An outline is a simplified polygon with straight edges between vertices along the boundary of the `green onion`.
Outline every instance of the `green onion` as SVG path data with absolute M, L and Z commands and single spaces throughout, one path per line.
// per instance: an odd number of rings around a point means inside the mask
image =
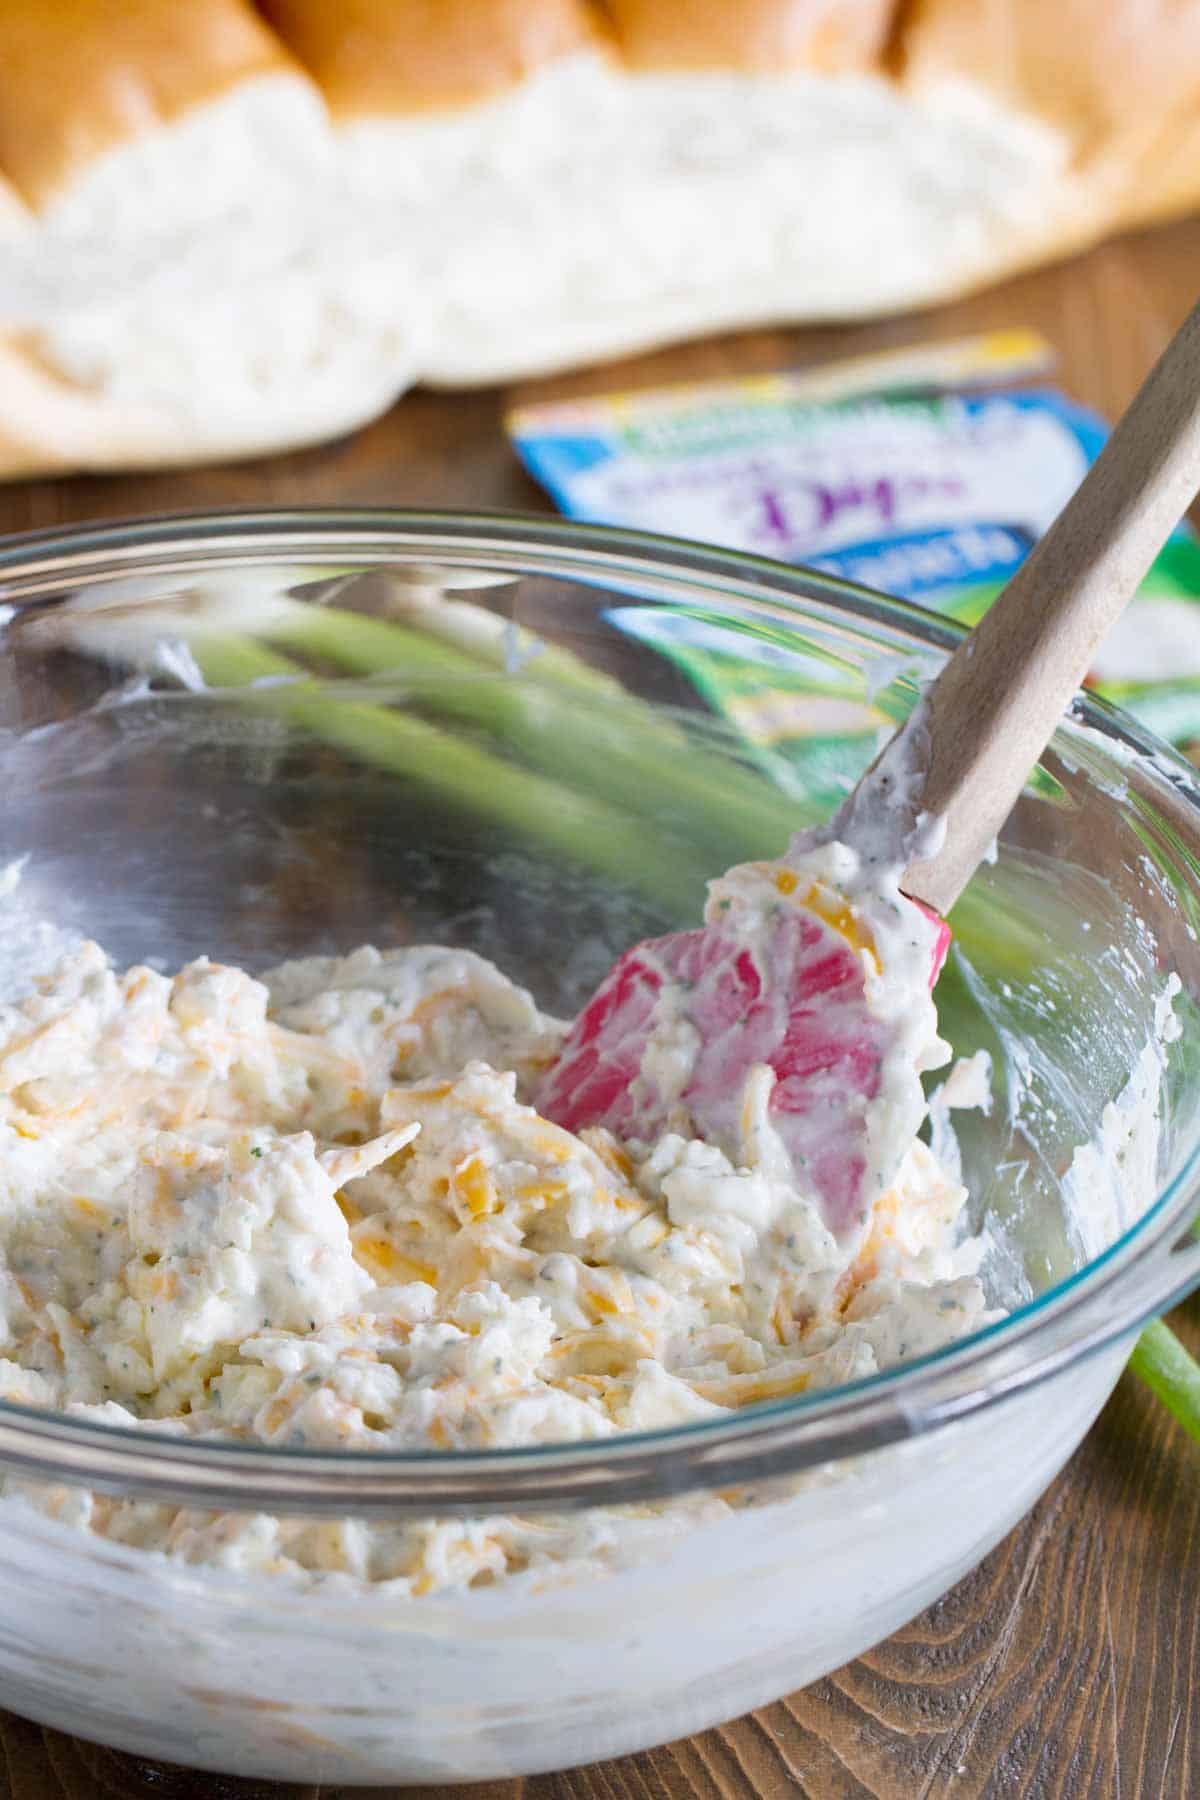
M 1160 1320 L 1152 1323 L 1142 1331 L 1130 1359 L 1129 1368 L 1162 1401 L 1193 1439 L 1200 1441 L 1200 1366 L 1165 1323 Z
M 628 817 L 615 808 L 500 760 L 465 740 L 384 706 L 358 701 L 332 701 L 299 665 L 247 639 L 201 632 L 190 639 L 190 649 L 206 682 L 219 687 L 240 687 L 252 682 L 266 682 L 246 697 L 257 709 L 279 715 L 362 760 L 418 781 L 457 811 L 467 810 L 501 823 L 522 836 L 538 840 L 568 858 L 640 889 L 684 916 L 697 910 L 710 869 L 646 835 L 631 844 Z
M 389 617 L 402 618 L 424 635 L 463 651 L 492 668 L 511 674 L 514 665 L 532 664 L 537 676 L 563 686 L 630 702 L 630 697 L 620 681 L 591 665 L 570 650 L 547 641 L 490 609 L 449 595 L 443 582 L 453 586 L 464 579 L 462 571 L 430 570 L 428 580 L 403 579 L 398 571 L 389 571 Z
M 767 783 L 726 756 L 714 755 L 632 696 L 591 690 L 561 672 L 575 659 L 537 657 L 519 679 L 497 679 L 495 671 L 458 647 L 438 642 L 411 627 L 353 612 L 280 599 L 265 614 L 261 635 L 287 650 L 326 661 L 357 675 L 395 677 L 418 684 L 412 698 L 434 711 L 493 733 L 505 750 L 559 780 L 619 804 L 623 810 L 666 822 L 702 854 L 732 862 L 780 854 L 799 820 Z

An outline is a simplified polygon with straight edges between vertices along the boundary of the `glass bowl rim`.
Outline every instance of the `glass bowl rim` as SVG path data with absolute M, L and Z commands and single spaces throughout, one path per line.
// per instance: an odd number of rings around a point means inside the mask
M 1080 1269 L 1002 1319 L 936 1352 L 834 1388 L 741 1409 L 721 1419 L 579 1442 L 491 1450 L 327 1451 L 174 1438 L 147 1426 L 115 1427 L 0 1400 L 0 1467 L 33 1479 L 58 1480 L 193 1505 L 318 1513 L 454 1513 L 626 1503 L 767 1478 L 849 1458 L 923 1433 L 1032 1387 L 1125 1337 L 1200 1281 L 1200 1259 L 1170 1255 L 1193 1210 L 1200 1169 L 1200 1140 L 1153 1204 L 1123 1235 Z M 522 573 L 712 585 L 732 598 L 763 601 L 805 617 L 804 602 L 908 637 L 916 654 L 950 652 L 966 631 L 957 623 L 838 577 L 748 553 L 656 534 L 517 511 L 304 507 L 187 511 L 26 532 L 0 543 L 0 615 L 76 584 L 174 568 L 333 559 L 382 564 L 399 559 L 512 567 Z M 1098 734 L 1125 761 L 1134 758 L 1161 798 L 1183 808 L 1200 834 L 1200 776 L 1175 750 L 1108 703 L 1082 693 L 1071 707 L 1070 722 Z M 541 554 L 553 567 L 521 566 Z

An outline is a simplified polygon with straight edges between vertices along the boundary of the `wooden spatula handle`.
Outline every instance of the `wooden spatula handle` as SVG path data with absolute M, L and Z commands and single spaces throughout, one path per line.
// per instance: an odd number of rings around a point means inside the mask
M 926 698 L 929 743 L 918 805 L 945 820 L 945 837 L 937 853 L 909 867 L 904 890 L 945 915 L 993 841 L 1102 642 L 1200 486 L 1200 304 L 1196 307 L 1161 357 L 1085 479 L 995 603 L 951 659 Z

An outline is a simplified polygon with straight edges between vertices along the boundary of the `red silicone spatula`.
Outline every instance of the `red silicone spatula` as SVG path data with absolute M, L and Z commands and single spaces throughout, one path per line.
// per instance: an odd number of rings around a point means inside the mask
M 932 1035 L 919 1021 L 951 937 L 943 920 L 1006 818 L 1103 639 L 1200 485 L 1200 311 L 1197 307 L 1166 350 L 1085 480 L 997 601 L 958 650 L 827 829 L 798 835 L 778 863 L 746 866 L 711 884 L 705 925 L 638 945 L 623 955 L 578 1018 L 537 1096 L 539 1111 L 573 1130 L 598 1124 L 643 1141 L 675 1128 L 714 1143 L 738 1160 L 751 1133 L 765 1122 L 799 1185 L 814 1195 L 829 1230 L 844 1238 L 859 1228 L 917 1130 L 923 1104 L 914 1064 Z M 837 865 L 836 842 L 861 852 Z

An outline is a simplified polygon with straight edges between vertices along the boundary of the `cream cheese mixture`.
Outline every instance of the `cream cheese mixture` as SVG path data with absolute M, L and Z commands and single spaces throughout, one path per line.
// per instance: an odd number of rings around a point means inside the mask
M 287 963 L 260 978 L 199 958 L 171 978 L 140 966 L 119 974 L 94 943 L 71 952 L 29 997 L 0 1010 L 0 1396 L 124 1426 L 282 1446 L 363 1449 L 503 1447 L 586 1439 L 664 1427 L 854 1379 L 946 1344 L 986 1317 L 977 1246 L 959 1228 L 966 1193 L 917 1137 L 860 1231 L 838 1241 L 774 1144 L 749 1072 L 741 1143 L 720 1148 L 672 1130 L 649 1142 L 554 1126 L 528 1104 L 566 1033 L 524 991 L 471 951 L 417 947 Z M 496 1577 L 558 1552 L 570 1534 L 562 1521 L 499 1519 L 387 1524 L 205 1514 L 61 1489 L 52 1503 L 60 1514 L 112 1538 L 227 1566 L 316 1569 L 407 1582 L 414 1593 Z M 913 1006 L 929 1010 L 926 966 L 913 965 Z

